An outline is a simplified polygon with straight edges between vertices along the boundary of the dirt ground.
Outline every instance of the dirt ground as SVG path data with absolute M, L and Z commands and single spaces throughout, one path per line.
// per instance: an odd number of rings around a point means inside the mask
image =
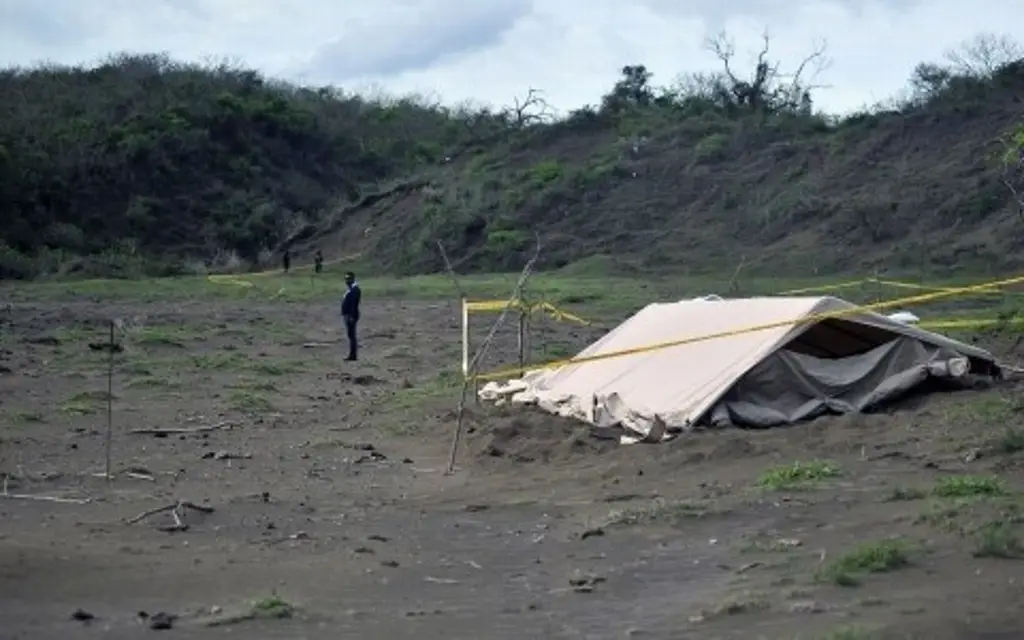
M 364 348 L 359 363 L 346 363 L 333 304 L 210 302 L 114 305 L 80 299 L 55 299 L 0 308 L 0 465 L 9 495 L 0 501 L 0 638 L 138 638 L 169 624 L 175 637 L 335 638 L 735 638 L 740 639 L 1017 638 L 1024 623 L 1024 443 L 1021 389 L 1012 384 L 916 399 L 886 414 L 822 419 L 785 430 L 697 432 L 666 444 L 623 447 L 591 439 L 581 426 L 538 415 L 473 407 L 456 474 L 444 475 L 458 394 L 459 321 L 452 304 L 373 299 L 363 319 Z M 88 346 L 106 340 L 105 318 L 128 317 L 113 381 L 113 481 L 103 477 L 107 406 L 107 355 Z M 555 356 L 588 343 L 601 329 L 554 325 L 542 339 Z M 181 508 L 184 531 L 168 531 L 175 518 L 168 511 L 128 524 L 137 514 L 181 501 L 195 504 Z M 17 498 L 22 495 L 90 499 L 85 504 Z M 505 335 L 501 354 L 509 364 L 511 341 Z M 182 429 L 162 437 L 142 429 Z

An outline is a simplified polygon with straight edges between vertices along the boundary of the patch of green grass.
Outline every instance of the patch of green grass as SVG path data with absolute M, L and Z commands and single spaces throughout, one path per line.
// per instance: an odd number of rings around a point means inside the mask
M 987 476 L 958 475 L 960 476 L 946 476 L 938 480 L 932 491 L 933 495 L 943 498 L 957 498 L 1002 496 L 1007 494 L 999 478 Z
M 118 367 L 117 372 L 125 375 L 134 376 L 147 377 L 153 375 L 153 371 L 157 368 L 152 362 L 146 361 L 132 360 L 132 361 L 121 363 Z
M 275 594 L 269 597 L 257 600 L 250 603 L 250 608 L 254 615 L 259 618 L 276 619 L 291 618 L 295 612 L 295 607 Z
M 258 392 L 271 393 L 280 391 L 274 382 L 267 380 L 256 380 L 244 379 L 230 386 L 231 388 L 241 390 L 252 392 Z
M 543 344 L 541 348 L 545 357 L 553 359 L 568 358 L 574 356 L 579 350 L 575 348 L 571 345 L 561 341 L 553 340 Z
M 1014 454 L 1024 451 L 1024 429 L 1007 427 L 1000 436 L 994 439 L 991 447 L 996 453 L 1005 454 Z
M 903 540 L 890 539 L 872 543 L 866 543 L 828 563 L 818 574 L 819 579 L 829 581 L 841 586 L 857 586 L 863 574 L 889 572 L 906 567 L 911 564 L 908 546 Z
M 931 502 L 917 518 L 915 523 L 929 525 L 944 531 L 956 533 L 962 536 L 970 536 L 979 532 L 985 525 L 978 526 L 974 523 L 986 521 L 996 521 L 1011 525 L 1024 522 L 1024 507 L 1017 496 L 981 496 L 955 499 L 951 504 L 945 501 Z
M 248 602 L 242 611 L 216 616 L 205 621 L 205 627 L 217 627 L 230 625 L 252 620 L 277 620 L 290 619 L 298 613 L 298 608 L 275 594 Z
M 29 424 L 37 424 L 45 422 L 43 415 L 37 412 L 23 411 L 15 411 L 8 416 L 11 423 L 16 424 L 28 425 Z
M 96 413 L 98 409 L 96 406 L 89 404 L 77 402 L 65 402 L 60 405 L 59 410 L 63 414 L 74 417 L 79 417 Z
M 980 526 L 975 534 L 976 544 L 974 556 L 978 557 L 1012 559 L 1024 559 L 1024 544 L 1010 523 L 1002 521 L 993 521 Z
M 162 326 L 145 326 L 133 332 L 129 339 L 129 341 L 144 347 L 156 348 L 161 347 L 184 348 L 188 342 L 196 340 L 199 335 L 194 327 L 172 326 L 168 327 Z
M 231 407 L 242 412 L 257 414 L 274 412 L 276 409 L 273 403 L 263 395 L 249 391 L 237 390 L 231 393 L 229 400 Z
M 250 360 L 241 354 L 229 352 L 212 352 L 191 356 L 192 364 L 198 369 L 208 371 L 223 371 L 240 370 L 246 368 Z
M 933 504 L 928 505 L 925 509 L 915 520 L 915 524 L 926 524 L 945 531 L 956 531 L 961 528 L 960 519 L 964 514 L 964 505 Z
M 167 390 L 176 390 L 181 389 L 183 385 L 180 381 L 163 376 L 149 375 L 142 375 L 130 378 L 126 383 L 126 387 L 134 389 Z
M 885 499 L 886 502 L 907 501 L 919 500 L 925 497 L 926 493 L 920 489 L 901 487 L 894 487 L 887 497 Z
M 806 488 L 816 483 L 839 475 L 839 468 L 831 462 L 818 460 L 806 462 L 795 462 L 791 464 L 772 468 L 762 473 L 757 482 L 758 487 L 776 490 Z
M 58 327 L 53 333 L 53 337 L 57 339 L 60 344 L 74 344 L 83 343 L 89 341 L 96 341 L 108 335 L 107 329 L 101 330 L 97 328 L 91 329 L 83 327 Z
M 110 397 L 106 391 L 88 391 L 77 393 L 60 404 L 59 410 L 63 413 L 70 416 L 82 416 L 96 413 L 104 407 L 109 397 Z
M 375 404 L 391 408 L 404 409 L 417 408 L 425 401 L 442 396 L 446 396 L 452 392 L 459 389 L 462 383 L 461 373 L 451 369 L 446 369 L 438 372 L 435 376 L 415 385 L 409 383 L 404 387 L 387 396 L 382 396 L 376 400 Z
M 307 367 L 306 363 L 300 360 L 260 360 L 252 363 L 251 368 L 254 372 L 264 375 L 273 376 L 280 376 L 303 372 Z

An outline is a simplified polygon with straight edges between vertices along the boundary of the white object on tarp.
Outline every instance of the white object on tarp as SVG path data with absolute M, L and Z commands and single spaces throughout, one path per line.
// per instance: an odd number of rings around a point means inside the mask
M 920 321 L 919 317 L 912 313 L 907 311 L 899 311 L 888 315 L 887 317 L 891 320 L 904 324 L 916 324 Z
M 681 300 L 681 302 L 688 301 L 724 301 L 724 298 L 715 294 L 707 294 L 707 295 L 696 297 L 691 299 L 687 299 Z

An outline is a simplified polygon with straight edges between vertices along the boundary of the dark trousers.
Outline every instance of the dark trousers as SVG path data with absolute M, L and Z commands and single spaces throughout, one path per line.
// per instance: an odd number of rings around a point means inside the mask
M 357 335 L 358 316 L 344 316 L 344 322 L 349 345 L 348 359 L 356 361 L 358 348 Z

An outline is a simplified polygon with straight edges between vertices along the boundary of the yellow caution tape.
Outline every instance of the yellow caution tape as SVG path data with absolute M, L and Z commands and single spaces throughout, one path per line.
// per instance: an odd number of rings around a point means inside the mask
M 1013 278 L 960 288 L 949 288 L 942 291 L 927 293 L 914 296 L 858 306 L 842 310 L 810 315 L 796 320 L 788 320 L 751 326 L 722 332 L 656 343 L 589 356 L 565 358 L 528 366 L 528 371 L 536 371 L 561 368 L 566 366 L 599 361 L 639 354 L 716 339 L 731 337 L 781 327 L 793 327 L 820 322 L 825 320 L 898 307 L 904 307 L 946 298 L 976 294 L 991 289 L 1024 283 L 1024 276 L 1018 276 Z M 494 380 L 517 377 L 521 370 L 518 366 L 472 376 L 476 380 Z
M 927 291 L 947 291 L 952 289 L 949 287 L 942 287 L 928 286 L 917 284 L 891 280 L 871 279 L 875 282 L 892 287 L 913 289 Z M 986 291 L 979 291 L 979 294 L 998 294 L 1003 292 L 997 290 L 990 290 Z
M 539 305 L 538 310 L 545 311 L 549 316 L 558 321 L 569 321 L 586 326 L 591 324 L 590 322 L 576 315 L 556 307 L 552 304 L 545 302 Z
M 512 301 L 504 300 L 468 301 L 465 304 L 467 311 L 488 312 L 501 312 L 507 307 L 527 313 L 543 312 L 556 320 L 562 321 L 566 320 L 588 326 L 590 322 L 576 315 L 563 310 L 548 302 L 541 302 L 529 304 L 520 299 Z
M 280 268 L 265 271 L 241 274 L 216 274 L 208 275 L 207 279 L 211 282 L 230 284 L 234 284 L 239 286 L 252 287 L 254 283 L 246 281 L 245 278 L 262 277 L 273 275 L 282 275 L 286 272 Z M 353 261 L 359 259 L 362 255 L 361 251 L 333 260 L 324 262 L 322 266 L 326 267 L 330 265 Z M 301 265 L 296 267 L 297 269 L 308 268 L 313 265 Z M 279 296 L 283 291 L 283 287 L 274 296 Z
M 1007 327 L 1024 325 L 1024 317 L 1014 317 L 1010 318 L 971 318 L 923 321 L 915 325 L 922 328 L 931 329 L 977 329 L 996 326 L 1000 326 Z
M 775 294 L 780 296 L 833 291 L 836 291 L 851 287 L 860 286 L 872 280 L 870 279 L 860 279 L 862 280 L 851 281 L 827 285 L 822 285 L 804 288 L 788 290 Z

